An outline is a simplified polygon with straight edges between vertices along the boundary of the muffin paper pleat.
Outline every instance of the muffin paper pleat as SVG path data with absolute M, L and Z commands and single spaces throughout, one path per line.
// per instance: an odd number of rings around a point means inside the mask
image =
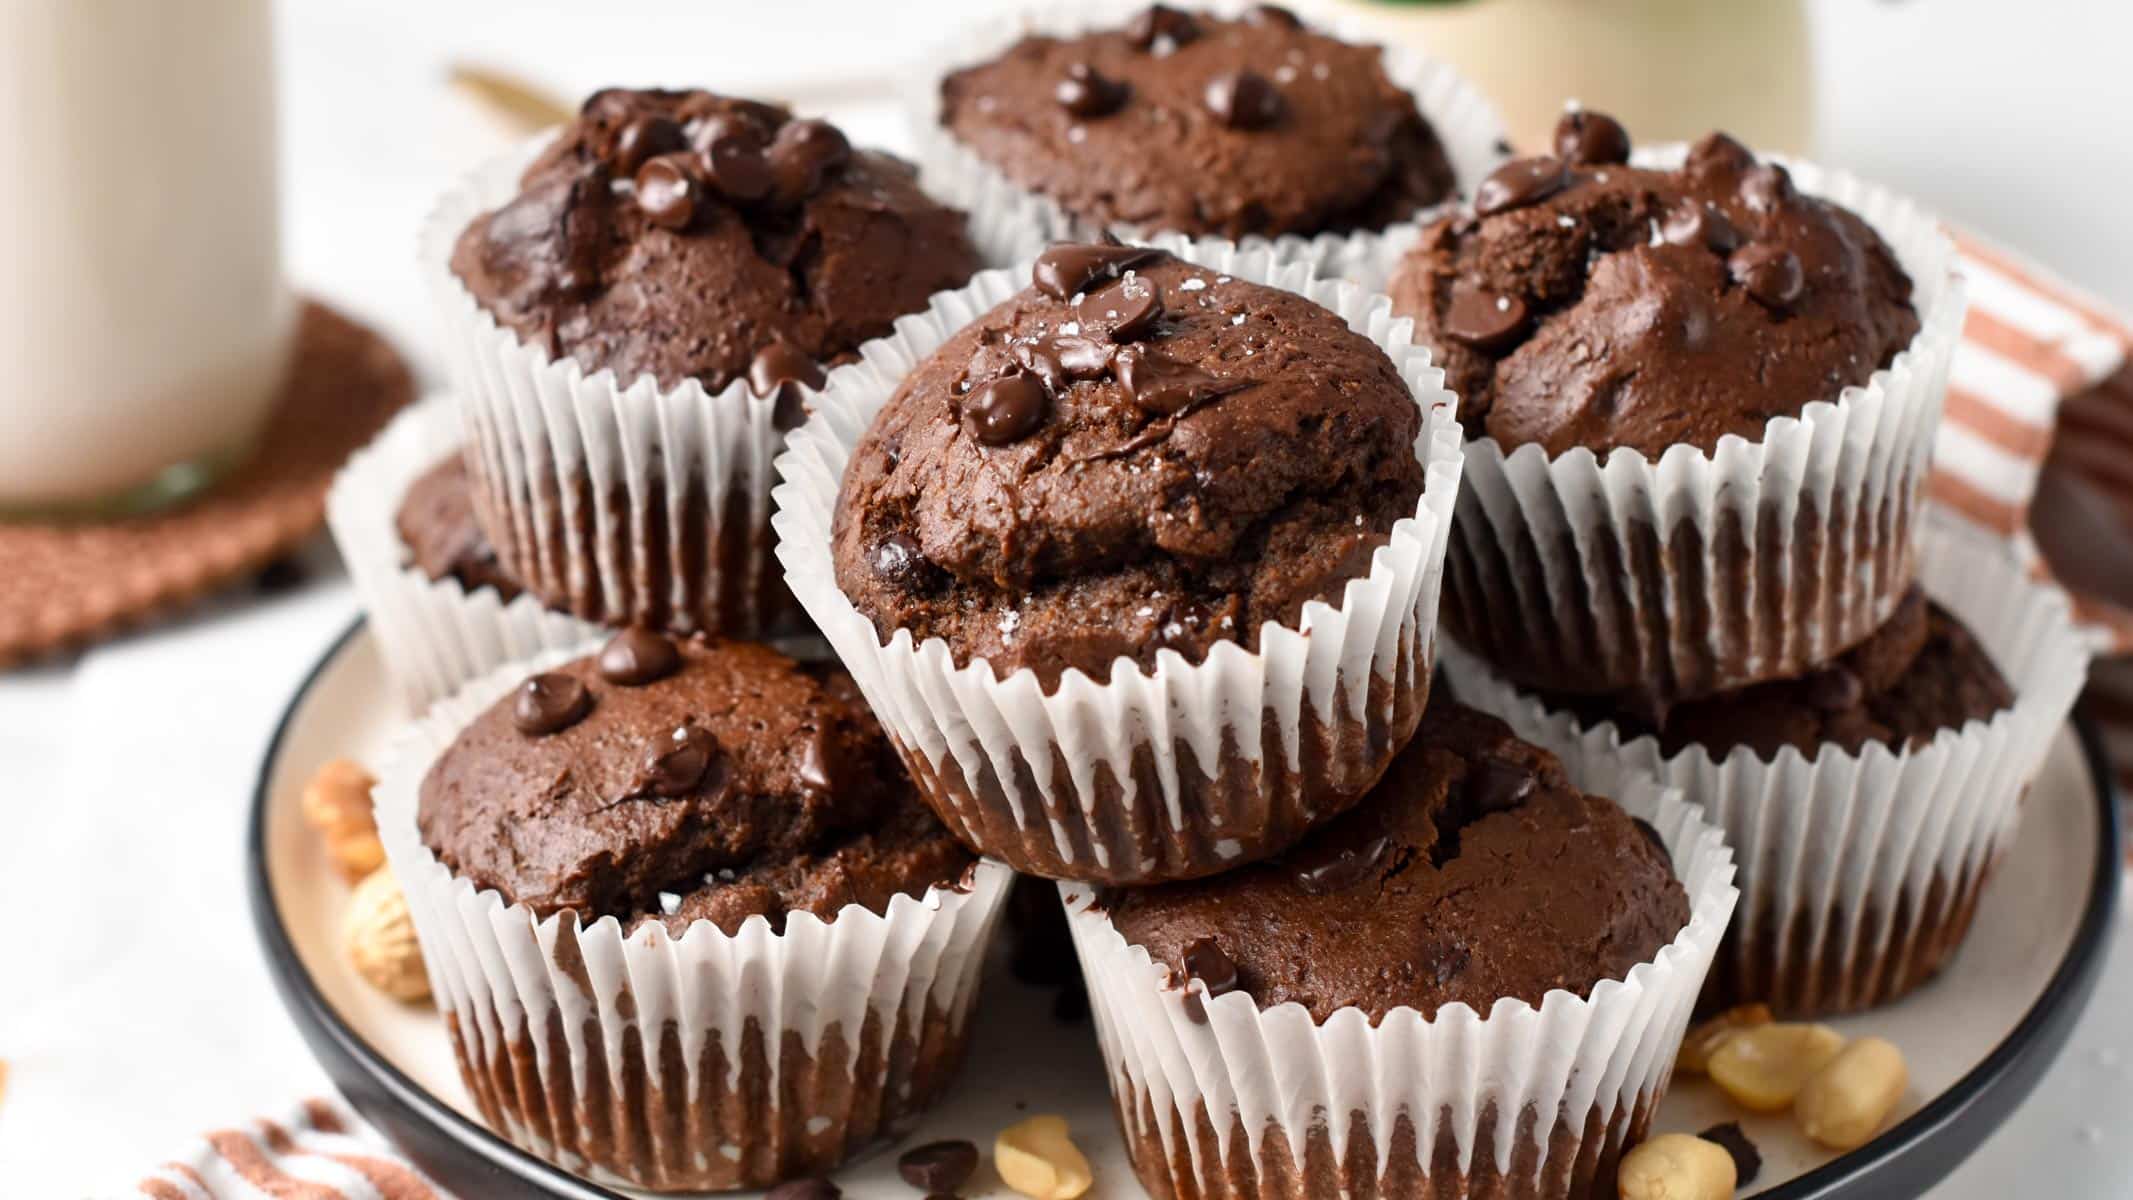
M 1761 1002 L 1793 1015 L 1852 1011 L 1892 1001 L 1932 976 L 1960 944 L 1992 865 L 2012 841 L 2022 801 L 2082 685 L 2091 651 L 2075 627 L 2063 592 L 2030 579 L 2002 548 L 1928 521 L 1922 542 L 1922 582 L 1927 592 L 1971 630 L 2013 687 L 2016 703 L 1988 719 L 1939 732 L 1928 744 L 1899 750 L 1874 742 L 1855 754 L 1830 744 L 1809 755 L 1789 745 L 1767 762 L 1743 746 L 1717 758 L 1701 746 L 1666 755 L 1654 736 L 1627 738 L 1612 722 L 1589 728 L 1516 688 L 1457 646 L 1445 647 L 1447 671 L 1461 699 L 1505 718 L 1521 736 L 1580 760 L 1613 760 L 1656 776 L 1702 804 L 1736 849 L 1743 909 L 1713 974 L 1714 1000 Z
M 422 842 L 415 823 L 422 778 L 464 727 L 527 675 L 569 660 L 584 648 L 541 655 L 488 674 L 438 702 L 395 746 L 376 791 L 376 816 L 392 870 L 405 891 L 433 987 L 475 1104 L 495 1130 L 529 1151 L 590 1177 L 663 1191 L 761 1187 L 792 1176 L 826 1171 L 869 1142 L 905 1130 L 946 1085 L 961 1058 L 987 940 L 1012 876 L 995 862 L 976 863 L 965 886 L 894 897 L 883 914 L 852 904 L 827 921 L 807 912 L 789 914 L 782 935 L 757 916 L 732 936 L 701 920 L 678 939 L 656 921 L 627 930 L 612 916 L 583 925 L 573 911 L 545 918 L 454 875 Z
M 1022 870 L 1054 877 L 1133 882 L 1207 874 L 1274 852 L 1361 795 L 1411 733 L 1426 701 L 1446 540 L 1462 467 L 1451 393 L 1387 301 L 1343 283 L 1313 280 L 1307 264 L 1279 262 L 1273 249 L 1159 238 L 1157 244 L 1213 270 L 1302 293 L 1384 348 L 1426 414 L 1414 451 L 1425 464 L 1425 488 L 1413 516 L 1397 522 L 1366 576 L 1349 581 L 1339 604 L 1308 603 L 1297 626 L 1263 625 L 1258 652 L 1218 642 L 1199 665 L 1163 650 L 1152 673 L 1120 658 L 1102 681 L 1071 669 L 1049 695 L 1026 667 L 1000 680 L 983 659 L 959 667 L 944 640 L 917 642 L 903 629 L 885 641 L 836 585 L 830 535 L 841 481 L 854 446 L 905 375 L 954 333 L 1021 289 L 1029 268 L 982 273 L 969 287 L 937 296 L 929 312 L 901 319 L 895 335 L 863 346 L 863 361 L 833 373 L 810 421 L 794 433 L 778 466 L 778 552 L 793 592 L 835 649 L 891 734 L 936 811 L 964 840 Z
M 493 587 L 469 589 L 453 577 L 434 581 L 412 565 L 397 527 L 397 514 L 409 485 L 446 456 L 459 452 L 461 429 L 449 399 L 431 399 L 399 415 L 370 445 L 353 455 L 337 475 L 327 497 L 327 520 L 391 677 L 411 711 L 418 712 L 470 680 L 517 659 L 578 644 L 598 633 L 597 626 L 543 607 L 534 596 L 522 594 L 506 602 Z
M 1318 1024 L 1301 1004 L 1262 1009 L 1243 991 L 1208 999 L 1196 981 L 1173 987 L 1171 971 L 1121 935 L 1085 884 L 1060 883 L 1115 1101 L 1139 1175 L 1152 1193 L 1184 1197 L 1467 1194 L 1612 1197 L 1612 1163 L 1647 1132 L 1703 980 L 1736 901 L 1731 850 L 1681 793 L 1603 761 L 1565 764 L 1660 831 L 1690 901 L 1690 921 L 1652 959 L 1593 987 L 1587 999 L 1558 988 L 1537 1006 L 1506 997 L 1481 1014 L 1464 1003 L 1444 1006 L 1428 1019 L 1412 1008 L 1394 1008 L 1373 1026 L 1361 1008 L 1342 1009 Z
M 1912 536 L 1966 304 L 1952 244 L 1931 216 L 1893 193 L 1833 170 L 1787 161 L 1797 186 L 1856 212 L 1881 234 L 1911 277 L 1922 329 L 1888 367 L 1833 399 L 1816 398 L 1796 416 L 1772 419 L 1759 442 L 1728 434 L 1711 453 L 1677 444 L 1655 460 L 1627 447 L 1601 457 L 1581 447 L 1553 457 L 1532 443 L 1507 452 L 1491 438 L 1468 441 L 1466 482 L 1449 557 L 1446 626 L 1472 648 L 1533 685 L 1589 693 L 1643 689 L 1665 702 L 1802 673 L 1860 641 L 1886 619 L 1915 576 Z M 1364 284 L 1383 288 L 1407 243 L 1388 242 Z M 1638 154 L 1639 164 L 1674 165 L 1684 151 L 1672 146 Z
M 980 22 L 934 49 L 923 61 L 940 67 L 911 79 L 903 103 L 927 190 L 968 211 L 989 213 L 993 219 L 971 231 L 989 262 L 1014 261 L 1053 241 L 1086 241 L 1105 231 L 1137 240 L 1173 231 L 1096 223 L 1071 216 L 1049 197 L 1022 187 L 955 137 L 940 121 L 940 81 L 951 72 L 995 59 L 1026 35 L 1068 37 L 1121 27 L 1148 6 L 1145 0 L 1089 0 L 1073 4 L 1036 4 Z M 1465 196 L 1507 156 L 1502 120 L 1486 97 L 1448 64 L 1396 45 L 1381 46 L 1385 76 L 1412 96 L 1420 113 L 1433 128 L 1454 171 L 1456 194 Z M 1281 260 L 1309 262 L 1323 276 L 1349 276 L 1373 260 L 1386 232 L 1365 232 L 1245 237 L 1244 247 L 1271 249 Z M 1383 38 L 1336 14 L 1311 13 L 1306 23 L 1333 37 L 1356 44 L 1380 43 Z M 1235 19 L 1253 6 L 1240 0 L 1224 0 L 1199 7 L 1216 16 Z M 1411 221 L 1390 228 L 1412 229 Z

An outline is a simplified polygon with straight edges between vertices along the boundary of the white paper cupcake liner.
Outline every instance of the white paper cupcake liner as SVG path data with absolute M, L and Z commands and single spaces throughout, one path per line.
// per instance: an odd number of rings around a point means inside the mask
M 1999 547 L 1927 521 L 1922 554 L 1922 586 L 1975 634 L 2015 691 L 2015 704 L 1990 719 L 1943 731 L 1924 746 L 1897 750 L 1876 742 L 1855 755 L 1831 744 L 1811 756 L 1787 746 L 1767 763 L 1745 746 L 1716 759 L 1700 746 L 1667 756 L 1653 736 L 1626 739 L 1612 722 L 1588 728 L 1515 688 L 1456 646 L 1445 646 L 1447 670 L 1460 699 L 1505 718 L 1521 736 L 1580 761 L 1615 760 L 1683 789 L 1723 828 L 1738 857 L 1744 904 L 1713 978 L 1714 998 L 1727 1002 L 1763 1001 L 1794 1015 L 1851 1011 L 1890 1001 L 1930 978 L 1962 941 L 1986 875 L 2013 835 L 2022 799 L 2082 686 L 2090 654 L 2059 589 L 2032 581 Z
M 827 921 L 807 913 L 789 914 L 782 935 L 756 916 L 731 937 L 702 920 L 677 939 L 656 921 L 627 930 L 611 916 L 582 927 L 574 912 L 543 918 L 454 876 L 422 843 L 415 823 L 421 780 L 465 725 L 524 678 L 591 647 L 543 654 L 482 677 L 437 704 L 398 741 L 375 794 L 378 824 L 391 867 L 405 892 L 439 1007 L 453 1034 L 464 1080 L 489 1124 L 514 1143 L 582 1175 L 663 1191 L 761 1187 L 791 1176 L 825 1171 L 874 1139 L 902 1131 L 947 1083 L 961 1057 L 985 946 L 1012 876 L 997 863 L 977 862 L 963 890 L 935 887 L 919 899 L 899 894 L 880 915 L 854 904 Z
M 493 587 L 469 589 L 456 579 L 432 580 L 409 563 L 409 553 L 397 529 L 396 516 L 409 485 L 460 445 L 461 427 L 449 398 L 431 398 L 399 415 L 373 442 L 352 457 L 337 475 L 327 497 L 327 519 L 387 668 L 410 710 L 417 713 L 470 680 L 510 662 L 545 651 L 574 646 L 600 633 L 598 626 L 546 608 L 524 593 L 506 602 Z
M 1894 193 L 1814 164 L 1786 161 L 1798 188 L 1855 211 L 1881 234 L 1911 277 L 1922 330 L 1889 366 L 1834 399 L 1809 402 L 1798 416 L 1772 419 L 1759 442 L 1729 435 L 1711 453 L 1678 444 L 1654 461 L 1631 448 L 1616 448 L 1603 459 L 1584 447 L 1550 458 L 1538 444 L 1508 452 L 1489 438 L 1468 442 L 1466 482 L 1448 560 L 1446 626 L 1468 646 L 1525 684 L 1584 693 L 1637 691 L 1660 704 L 1805 672 L 1857 643 L 1885 620 L 1915 577 L 1914 526 L 1966 304 L 1952 244 L 1931 215 Z M 1677 145 L 1639 153 L 1639 163 L 1674 166 L 1686 151 Z
M 1166 649 L 1149 674 L 1120 658 L 1103 681 L 1071 669 L 1049 695 L 1027 667 L 1001 680 L 983 659 L 958 667 L 945 640 L 916 641 L 902 629 L 886 645 L 836 584 L 830 536 L 839 489 L 852 449 L 906 374 L 950 336 L 1023 288 L 1030 268 L 984 272 L 966 288 L 937 296 L 929 312 L 901 319 L 895 335 L 863 346 L 864 361 L 839 371 L 779 463 L 777 528 L 787 581 L 881 718 L 937 812 L 966 841 L 1018 869 L 1047 876 L 1127 883 L 1207 874 L 1274 852 L 1360 797 L 1411 733 L 1427 699 L 1445 543 L 1462 464 L 1453 399 L 1426 352 L 1410 344 L 1411 322 L 1391 317 L 1388 302 L 1344 283 L 1312 280 L 1308 264 L 1279 262 L 1268 247 L 1166 238 L 1155 243 L 1213 270 L 1305 294 L 1385 349 L 1426 414 L 1414 451 L 1425 464 L 1425 490 L 1412 517 L 1397 522 L 1366 576 L 1349 581 L 1339 604 L 1307 603 L 1298 627 L 1265 624 L 1257 653 L 1223 641 L 1197 665 Z
M 1414 1008 L 1395 1008 L 1373 1026 L 1362 1008 L 1341 1009 L 1321 1024 L 1294 1002 L 1262 1010 L 1242 991 L 1207 999 L 1173 985 L 1170 970 L 1124 939 L 1084 884 L 1060 883 L 1121 1122 L 1139 1174 L 1151 1194 L 1190 1197 L 1463 1195 L 1612 1196 L 1613 1165 L 1623 1150 L 1643 1138 L 1665 1089 L 1678 1045 L 1736 900 L 1731 850 L 1696 807 L 1642 775 L 1612 772 L 1608 762 L 1565 764 L 1652 825 L 1668 846 L 1690 902 L 1690 921 L 1654 958 L 1580 996 L 1558 988 L 1538 1006 L 1504 997 L 1485 1014 L 1455 1003 L 1424 1019 Z
M 995 59 L 1027 35 L 1066 37 L 1121 27 L 1148 6 L 1147 0 L 1088 0 L 1073 4 L 1033 5 L 972 25 L 925 57 L 941 70 L 912 79 L 904 95 L 906 112 L 926 188 L 968 211 L 987 213 L 994 218 L 972 232 L 989 261 L 1014 261 L 1053 241 L 1089 241 L 1107 228 L 1070 215 L 1050 197 L 1023 188 L 959 140 L 940 121 L 940 80 L 953 71 Z M 1444 148 L 1454 173 L 1456 193 L 1466 195 L 1506 157 L 1503 123 L 1488 99 L 1446 63 L 1395 44 L 1382 47 L 1386 77 L 1411 94 Z M 1346 277 L 1374 259 L 1382 231 L 1345 234 L 1247 236 L 1246 247 L 1270 247 L 1284 260 L 1310 262 L 1321 276 Z M 1365 45 L 1383 40 L 1363 27 L 1334 13 L 1306 13 L 1308 25 L 1344 41 Z M 1225 18 L 1236 18 L 1252 5 L 1240 0 L 1218 0 L 1195 7 Z M 1173 231 L 1120 225 L 1107 227 L 1118 236 L 1138 240 Z

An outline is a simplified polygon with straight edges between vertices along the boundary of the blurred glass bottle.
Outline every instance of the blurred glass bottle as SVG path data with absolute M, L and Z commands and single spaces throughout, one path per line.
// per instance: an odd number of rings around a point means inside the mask
M 1356 18 L 1386 40 L 1448 60 L 1492 98 L 1520 150 L 1544 149 L 1566 99 L 1618 116 L 1640 143 L 1693 139 L 1722 128 L 1758 149 L 1802 154 L 1811 148 L 1814 121 L 1812 59 L 1806 0 L 1338 0 L 1329 9 Z

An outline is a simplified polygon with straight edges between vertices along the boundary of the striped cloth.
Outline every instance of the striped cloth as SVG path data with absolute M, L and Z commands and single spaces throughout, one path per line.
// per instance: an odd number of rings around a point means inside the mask
M 308 1100 L 282 1119 L 258 1119 L 246 1125 L 209 1131 L 178 1156 L 143 1178 L 130 1196 L 162 1200 L 451 1200 L 336 1100 Z

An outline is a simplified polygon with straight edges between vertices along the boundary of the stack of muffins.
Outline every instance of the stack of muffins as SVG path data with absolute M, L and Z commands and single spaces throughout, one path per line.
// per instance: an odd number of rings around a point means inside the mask
M 419 714 L 381 776 L 376 813 L 471 1095 L 500 1134 L 576 1172 L 658 1191 L 730 1190 L 814 1176 L 915 1123 L 960 1061 L 991 930 L 1015 871 L 1055 881 L 1139 1179 L 1156 1196 L 1610 1195 L 1620 1155 L 1644 1136 L 1735 903 L 1733 851 L 1697 803 L 1756 828 L 1748 771 L 1685 778 L 1683 745 L 1856 747 L 2002 711 L 2011 791 L 2065 708 L 2048 674 L 2061 636 L 2013 578 L 1961 624 L 1915 595 L 1917 492 L 1959 302 L 1930 222 L 1860 184 L 1765 164 L 1716 137 L 1678 169 L 1629 167 L 1627 135 L 1596 113 L 1569 120 L 1556 157 L 1506 162 L 1489 109 L 1445 68 L 1330 37 L 1274 6 L 1191 12 L 1161 7 L 1048 12 L 963 37 L 920 103 L 917 171 L 777 107 L 696 92 L 602 91 L 567 127 L 456 188 L 424 233 L 456 395 L 405 419 L 345 471 L 330 511 L 390 670 Z M 1432 683 L 1444 630 L 1468 642 L 1455 700 Z M 1992 844 L 2006 807 L 1977 803 L 1966 830 Z M 1966 914 L 1983 866 L 1938 886 Z M 1923 929 L 1920 900 L 1886 914 Z

